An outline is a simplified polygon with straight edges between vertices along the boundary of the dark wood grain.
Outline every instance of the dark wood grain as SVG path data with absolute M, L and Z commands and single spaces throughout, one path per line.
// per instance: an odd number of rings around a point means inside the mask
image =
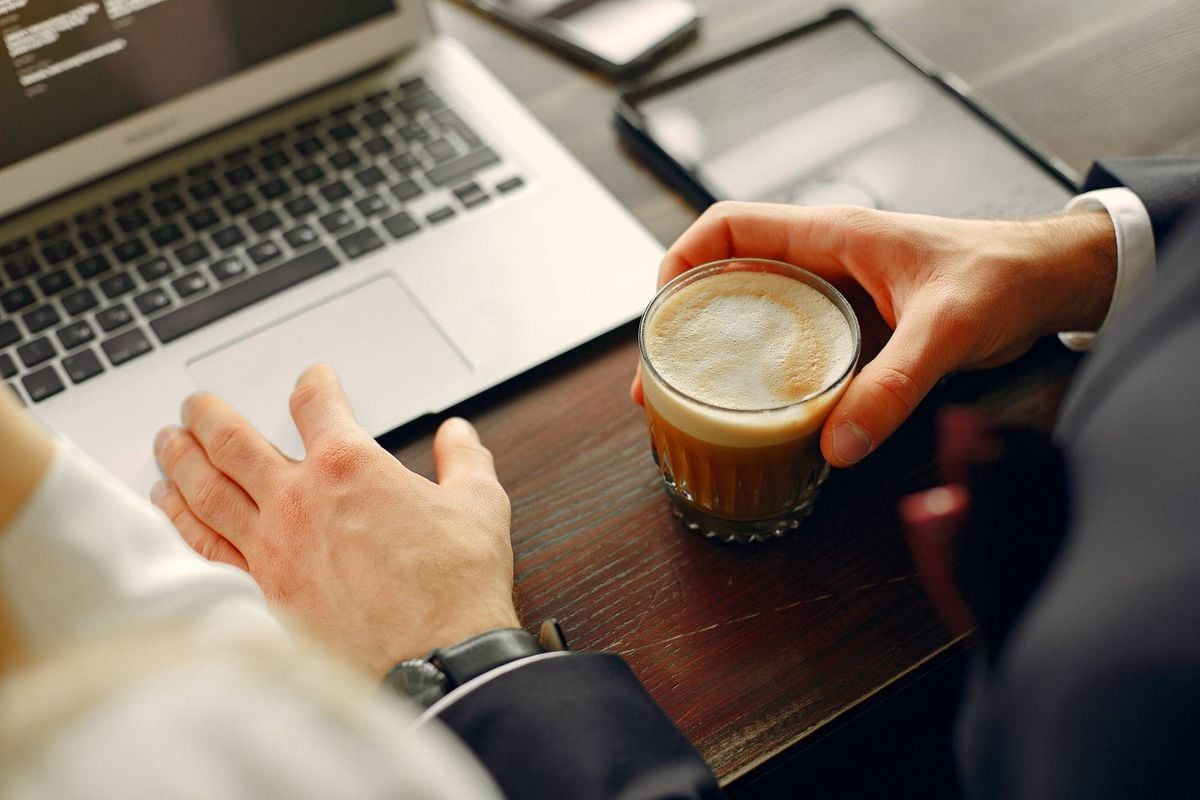
M 725 784 L 828 727 L 894 683 L 934 662 L 954 645 L 924 599 L 893 510 L 900 497 L 933 481 L 932 433 L 935 408 L 951 400 L 979 403 L 1011 420 L 1050 426 L 1076 359 L 1049 342 L 1015 365 L 978 380 L 951 380 L 867 463 L 832 477 L 810 522 L 792 538 L 765 546 L 722 546 L 685 533 L 672 518 L 651 461 L 641 414 L 626 395 L 636 357 L 635 332 L 628 326 L 455 409 L 477 423 L 513 501 L 518 594 L 526 621 L 558 615 L 577 647 L 612 650 L 624 654 L 658 701 L 699 747 Z M 1049 3 L 1039 0 L 862 0 L 858 8 L 891 28 L 940 65 L 975 85 L 982 99 L 1080 171 L 1100 154 L 1200 152 L 1200 8 L 1191 0 L 1077 0 Z M 466 43 L 662 242 L 670 243 L 696 214 L 618 147 L 610 122 L 615 86 L 486 18 L 457 4 L 438 2 L 435 7 L 442 28 Z M 698 0 L 706 18 L 700 40 L 660 71 L 680 69 L 819 15 L 825 4 L 784 0 Z M 432 420 L 407 427 L 384 441 L 410 466 L 430 476 Z

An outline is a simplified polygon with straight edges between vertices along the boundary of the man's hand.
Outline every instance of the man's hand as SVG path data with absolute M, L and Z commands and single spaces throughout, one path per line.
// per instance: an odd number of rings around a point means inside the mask
M 307 452 L 303 462 L 286 459 L 222 399 L 210 394 L 193 395 L 183 406 L 183 427 L 164 428 L 155 441 L 156 458 L 167 479 L 155 486 L 152 497 L 192 547 L 207 558 L 245 568 L 257 580 L 268 600 L 295 616 L 313 634 L 380 677 L 395 663 L 493 628 L 520 626 L 512 598 L 513 572 L 509 501 L 496 476 L 491 455 L 467 421 L 450 418 L 438 430 L 433 444 L 438 484 L 409 471 L 357 425 L 337 378 L 328 366 L 316 365 L 300 376 L 289 405 Z
M 713 205 L 669 250 L 660 268 L 659 286 L 687 270 L 707 262 L 736 257 L 771 258 L 803 267 L 831 281 L 854 303 L 866 336 L 880 321 L 895 332 L 853 379 L 823 428 L 821 448 L 829 463 L 841 467 L 856 463 L 891 435 L 941 377 L 952 371 L 1001 365 L 1022 355 L 1040 336 L 1066 330 L 1095 330 L 1105 318 L 1115 280 L 1116 242 L 1111 220 L 1104 211 L 1008 221 L 961 220 L 842 207 L 809 207 L 725 202 Z M 642 403 L 640 374 L 632 386 L 633 400 Z

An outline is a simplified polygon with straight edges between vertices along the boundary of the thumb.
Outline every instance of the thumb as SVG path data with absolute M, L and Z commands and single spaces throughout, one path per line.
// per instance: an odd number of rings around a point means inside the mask
M 499 484 L 491 452 L 482 444 L 474 427 L 463 418 L 453 417 L 446 420 L 438 429 L 433 444 L 435 464 L 439 484 L 445 486 L 460 482 L 481 479 Z
M 934 314 L 910 313 L 900 320 L 894 333 L 879 354 L 854 377 L 826 422 L 822 434 L 821 447 L 827 461 L 838 468 L 853 465 L 870 453 L 902 424 L 941 377 L 959 365 L 961 341 L 947 326 L 940 326 Z

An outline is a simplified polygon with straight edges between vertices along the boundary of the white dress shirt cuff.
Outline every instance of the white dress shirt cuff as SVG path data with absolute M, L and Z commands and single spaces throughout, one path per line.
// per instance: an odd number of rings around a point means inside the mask
M 164 515 L 69 444 L 59 441 L 53 465 L 25 507 L 0 535 L 0 588 L 14 622 L 35 655 L 52 649 L 160 628 L 172 629 L 189 623 L 204 635 L 219 638 L 243 635 L 291 640 L 269 610 L 255 582 L 245 573 L 229 565 L 209 563 L 188 547 Z
M 1061 342 L 1073 351 L 1086 351 L 1129 303 L 1139 290 L 1147 284 L 1155 271 L 1156 257 L 1154 238 L 1149 214 L 1139 197 L 1128 188 L 1119 187 L 1092 191 L 1076 196 L 1066 206 L 1067 212 L 1106 210 L 1112 220 L 1116 234 L 1117 256 L 1116 277 L 1113 295 L 1108 311 L 1100 327 L 1094 332 L 1063 332 L 1058 335 Z

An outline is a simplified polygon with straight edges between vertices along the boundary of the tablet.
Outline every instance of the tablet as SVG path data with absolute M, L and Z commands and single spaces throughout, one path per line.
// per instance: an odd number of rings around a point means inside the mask
M 851 10 L 836 10 L 819 21 L 656 84 L 623 92 L 618 103 L 617 126 L 626 144 L 699 208 L 721 199 L 809 204 L 850 204 L 892 210 L 959 216 L 1017 215 L 1062 209 L 1078 180 L 1067 166 L 1039 151 L 973 101 L 960 79 L 939 72 Z

